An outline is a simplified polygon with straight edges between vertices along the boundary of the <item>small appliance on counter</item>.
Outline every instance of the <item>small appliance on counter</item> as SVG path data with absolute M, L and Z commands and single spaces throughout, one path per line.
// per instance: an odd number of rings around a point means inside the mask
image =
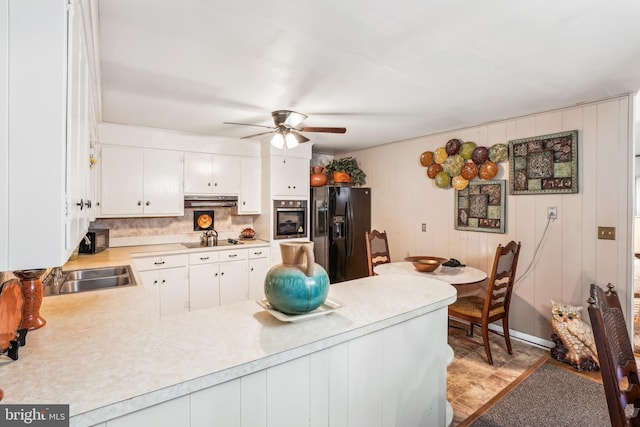
M 109 247 L 109 229 L 89 229 L 89 230 L 83 239 L 80 243 L 79 248 L 79 253 L 86 254 L 95 254 L 101 252 Z
M 201 237 L 201 246 L 217 246 L 218 242 L 218 234 L 216 230 L 212 229 L 211 230 L 205 231 Z

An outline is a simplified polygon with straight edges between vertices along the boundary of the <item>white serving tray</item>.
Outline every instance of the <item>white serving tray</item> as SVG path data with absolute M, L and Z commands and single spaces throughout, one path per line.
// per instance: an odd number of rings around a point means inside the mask
M 271 306 L 266 298 L 256 300 L 256 303 L 265 309 L 266 311 L 279 320 L 285 322 L 293 322 L 305 320 L 316 317 L 330 314 L 343 305 L 334 299 L 327 298 L 324 303 L 317 308 L 305 314 L 293 315 L 286 314 L 276 310 Z

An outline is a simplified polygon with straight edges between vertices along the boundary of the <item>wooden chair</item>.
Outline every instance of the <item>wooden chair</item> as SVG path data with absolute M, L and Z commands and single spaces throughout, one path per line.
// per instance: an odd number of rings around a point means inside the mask
M 489 324 L 501 319 L 506 346 L 509 354 L 512 354 L 508 322 L 510 301 L 514 284 L 517 265 L 521 244 L 511 241 L 505 246 L 498 245 L 494 259 L 492 270 L 487 282 L 487 288 L 484 296 L 475 295 L 459 297 L 448 309 L 448 315 L 470 323 L 467 337 L 473 337 L 474 325 L 480 325 L 482 332 L 483 343 L 489 364 L 493 364 L 488 333 L 493 331 L 489 331 Z M 470 340 L 476 344 L 477 341 Z
M 374 276 L 375 274 L 373 270 L 374 267 L 380 264 L 391 262 L 386 231 L 380 232 L 376 230 L 372 230 L 371 232 L 365 232 L 368 267 L 369 276 Z
M 592 326 L 610 418 L 612 427 L 633 426 L 640 426 L 640 383 L 638 377 L 637 366 L 619 299 L 613 285 L 609 284 L 606 292 L 596 284 L 591 284 L 588 310 Z

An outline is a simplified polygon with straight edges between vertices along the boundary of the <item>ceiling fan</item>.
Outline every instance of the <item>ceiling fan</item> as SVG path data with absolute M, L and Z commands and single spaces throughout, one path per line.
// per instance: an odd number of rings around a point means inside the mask
M 227 124 L 253 126 L 271 129 L 268 131 L 242 137 L 241 139 L 249 138 L 267 134 L 274 133 L 271 144 L 278 148 L 292 148 L 301 143 L 309 141 L 310 140 L 298 132 L 346 133 L 346 128 L 342 127 L 307 127 L 299 125 L 309 116 L 289 110 L 276 110 L 271 113 L 275 126 L 270 126 L 232 122 L 223 122 Z

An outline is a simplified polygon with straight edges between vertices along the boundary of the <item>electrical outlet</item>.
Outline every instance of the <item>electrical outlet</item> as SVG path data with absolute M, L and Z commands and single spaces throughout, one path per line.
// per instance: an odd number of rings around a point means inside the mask
M 550 219 L 557 219 L 557 207 L 548 207 L 547 210 L 547 218 Z
M 424 232 L 426 232 L 426 223 L 422 223 L 421 227 L 421 231 Z

